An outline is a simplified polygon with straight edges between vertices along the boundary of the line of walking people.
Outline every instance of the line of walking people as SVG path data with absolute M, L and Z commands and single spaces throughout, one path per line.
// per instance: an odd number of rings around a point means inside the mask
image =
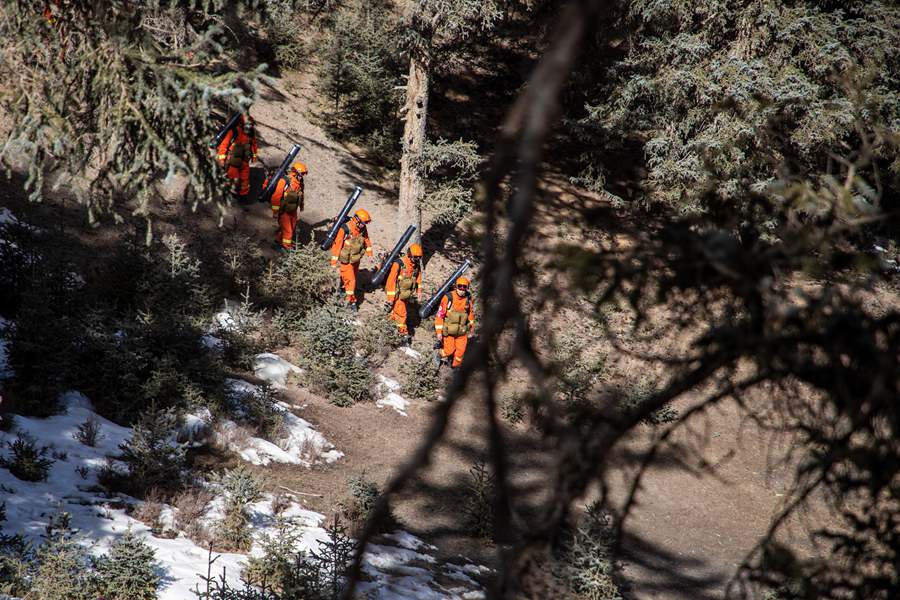
M 445 363 L 456 369 L 461 363 L 469 340 L 474 333 L 475 311 L 470 292 L 470 279 L 460 274 L 447 288 L 437 307 L 434 323 L 436 339 L 434 360 L 437 367 Z M 410 342 L 410 319 L 415 313 L 413 306 L 422 300 L 423 249 L 419 243 L 411 243 L 403 253 L 393 258 L 384 286 L 386 304 L 389 310 L 388 317 L 396 326 L 398 335 L 405 344 Z M 365 256 L 375 261 L 371 240 L 367 228 L 372 219 L 368 211 L 360 208 L 341 222 L 330 248 L 330 264 L 338 270 L 347 303 L 356 310 L 359 306 L 358 289 L 360 264 Z M 250 162 L 258 160 L 258 146 L 255 121 L 252 117 L 241 114 L 233 117 L 217 144 L 217 159 L 231 183 L 231 191 L 239 201 L 246 201 L 250 194 Z M 306 164 L 296 160 L 279 177 L 271 194 L 270 205 L 273 217 L 278 223 L 275 245 L 284 252 L 294 248 L 298 213 L 304 211 L 305 195 L 304 177 L 309 173 Z M 267 189 L 270 184 L 268 173 L 262 189 Z

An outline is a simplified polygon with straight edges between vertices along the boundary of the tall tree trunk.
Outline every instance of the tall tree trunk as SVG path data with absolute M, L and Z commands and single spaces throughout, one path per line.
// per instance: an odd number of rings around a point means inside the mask
M 425 142 L 429 87 L 428 63 L 420 57 L 413 54 L 410 59 L 409 77 L 406 88 L 405 123 L 402 144 L 401 169 L 399 195 L 399 215 L 400 221 L 398 231 L 402 231 L 408 224 L 416 225 L 417 229 L 415 236 L 416 241 L 421 241 L 422 217 L 421 203 L 424 195 L 424 179 L 420 168 Z

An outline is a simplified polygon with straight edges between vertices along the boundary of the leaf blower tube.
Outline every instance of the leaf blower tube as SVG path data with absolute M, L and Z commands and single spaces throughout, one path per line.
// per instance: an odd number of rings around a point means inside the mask
M 426 303 L 422 305 L 419 311 L 419 315 L 421 319 L 425 319 L 433 313 L 440 302 L 441 298 L 448 292 L 456 280 L 468 270 L 471 265 L 468 259 L 463 264 L 458 267 L 445 281 L 437 291 L 436 293 L 432 295 Z
M 358 185 L 354 190 L 335 220 L 331 230 L 326 238 L 320 246 L 321 250 L 326 250 L 333 244 L 339 230 L 346 220 L 348 215 L 352 209 L 361 194 L 362 190 Z
M 221 129 L 210 143 L 209 147 L 217 147 L 222 141 L 230 130 L 236 127 L 237 124 L 242 115 L 240 111 L 234 113 L 225 126 Z
M 274 192 L 279 180 L 285 175 L 290 164 L 293 162 L 300 150 L 300 144 L 294 144 L 273 177 L 269 180 L 269 184 L 259 197 L 258 201 L 262 203 L 269 203 Z
M 370 291 L 375 289 L 384 283 L 390 270 L 391 266 L 405 246 L 409 241 L 416 229 L 416 226 L 410 224 L 407 228 L 386 258 L 378 271 L 370 281 L 369 286 Z

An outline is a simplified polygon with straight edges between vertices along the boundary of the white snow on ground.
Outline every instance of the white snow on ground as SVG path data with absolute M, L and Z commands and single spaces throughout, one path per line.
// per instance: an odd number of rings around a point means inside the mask
M 378 397 L 375 405 L 381 408 L 388 407 L 392 408 L 402 416 L 408 416 L 406 410 L 411 402 L 398 393 L 401 388 L 400 383 L 381 374 L 376 374 L 377 383 L 376 390 Z
M 260 438 L 245 435 L 234 421 L 223 421 L 220 428 L 222 436 L 219 441 L 226 447 L 240 455 L 242 459 L 255 465 L 267 465 L 272 462 L 303 465 L 308 467 L 317 462 L 331 463 L 345 456 L 307 421 L 295 415 L 286 403 L 278 402 L 275 407 L 281 410 L 284 420 L 283 435 L 273 442 Z M 234 402 L 239 403 L 242 395 L 255 393 L 259 387 L 242 380 L 230 379 L 225 381 Z M 241 408 L 237 404 L 236 408 L 239 413 Z
M 10 322 L 2 317 L 0 317 L 0 380 L 12 377 L 14 373 L 8 364 L 8 357 L 7 342 L 5 338 L 7 330 L 11 324 Z
M 272 353 L 263 353 L 257 355 L 254 359 L 254 363 L 253 367 L 255 376 L 269 383 L 276 389 L 283 389 L 286 387 L 288 376 L 292 373 L 300 375 L 302 371 L 299 367 Z
M 400 351 L 404 353 L 408 356 L 414 359 L 419 359 L 423 356 L 419 352 L 407 346 L 401 346 Z
M 480 600 L 486 597 L 480 584 L 465 573 L 486 574 L 490 571 L 484 567 L 440 562 L 431 554 L 425 553 L 438 550 L 407 532 L 400 531 L 383 536 L 383 541 L 396 543 L 398 545 L 370 544 L 364 556 L 363 572 L 374 581 L 360 583 L 358 587 L 360 595 L 372 600 Z M 453 584 L 439 583 L 436 577 L 439 572 L 443 581 L 452 580 Z
M 19 223 L 19 221 L 8 208 L 0 207 L 0 225 L 7 224 L 15 225 Z
M 7 520 L 3 525 L 3 533 L 22 533 L 38 545 L 49 518 L 61 511 L 69 513 L 72 526 L 95 554 L 106 553 L 115 540 L 130 530 L 154 548 L 162 582 L 158 600 L 183 600 L 194 597 L 193 591 L 200 583 L 199 576 L 207 573 L 208 551 L 180 534 L 172 539 L 154 537 L 149 528 L 126 513 L 126 507 L 140 505 L 140 500 L 120 494 L 107 498 L 97 486 L 95 469 L 119 453 L 119 445 L 131 437 L 132 430 L 95 415 L 87 398 L 77 392 L 69 392 L 61 398 L 64 413 L 44 420 L 16 416 L 16 428 L 35 437 L 38 446 L 50 446 L 57 457 L 45 482 L 25 482 L 16 478 L 6 469 L 0 468 L 0 501 L 6 503 Z M 403 530 L 385 536 L 366 552 L 363 570 L 371 580 L 360 584 L 360 591 L 374 600 L 473 600 L 485 598 L 480 585 L 469 576 L 488 572 L 484 567 L 441 563 L 431 553 L 437 549 Z M 293 503 L 281 514 L 296 523 L 300 537 L 295 550 L 316 551 L 328 535 L 322 527 L 325 517 Z M 255 535 L 251 555 L 261 555 L 260 536 L 274 533 L 273 497 L 269 495 L 248 507 Z M 240 586 L 240 574 L 247 557 L 240 554 L 216 553 L 213 574 L 223 573 L 231 585 Z M 96 447 L 86 446 L 73 439 L 79 424 L 93 417 L 99 423 L 100 434 Z M 223 499 L 219 497 L 210 504 L 203 521 L 212 527 L 223 517 Z M 174 527 L 176 509 L 164 505 L 161 520 L 169 529 Z M 0 432 L 0 443 L 15 440 L 16 434 Z M 81 467 L 89 469 L 83 477 L 75 470 Z

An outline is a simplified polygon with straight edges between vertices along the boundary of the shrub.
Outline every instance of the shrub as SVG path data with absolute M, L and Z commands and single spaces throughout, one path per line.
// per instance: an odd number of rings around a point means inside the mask
M 175 527 L 181 531 L 190 539 L 196 542 L 205 541 L 207 534 L 202 519 L 205 515 L 207 507 L 213 499 L 213 494 L 205 488 L 195 487 L 183 491 L 175 497 L 174 504 L 176 509 L 175 518 Z
M 145 542 L 137 537 L 129 530 L 120 538 L 114 542 L 108 555 L 99 560 L 97 571 L 99 582 L 99 587 L 105 595 L 106 600 L 155 600 L 160 581 L 156 573 L 157 563 L 154 550 Z
M 320 65 L 317 79 L 319 92 L 328 111 L 323 124 L 332 134 L 340 138 L 354 140 L 366 146 L 371 159 L 381 166 L 395 166 L 400 156 L 401 127 L 395 115 L 402 101 L 396 87 L 401 85 L 405 66 L 401 59 L 397 36 L 393 34 L 389 17 L 392 6 L 382 0 L 370 1 L 357 0 L 337 10 L 319 46 Z
M 46 457 L 49 451 L 48 447 L 38 447 L 34 438 L 26 433 L 20 432 L 15 440 L 6 444 L 12 455 L 3 459 L 2 465 L 8 469 L 10 473 L 21 480 L 33 482 L 46 481 L 50 468 L 54 461 Z
M 280 516 L 276 519 L 274 535 L 264 534 L 260 536 L 259 542 L 262 552 L 261 556 L 251 556 L 248 560 L 247 566 L 242 575 L 242 580 L 275 591 L 282 592 L 288 580 L 295 561 L 296 547 L 302 536 L 296 524 L 290 519 Z
M 381 491 L 376 483 L 368 479 L 366 475 L 363 473 L 349 480 L 350 499 L 346 504 L 341 502 L 341 513 L 350 522 L 352 530 L 356 531 L 361 530 L 370 516 L 371 512 L 381 495 Z M 385 520 L 378 526 L 385 530 L 390 529 L 397 524 L 390 510 Z
M 598 504 L 592 504 L 582 521 L 563 543 L 553 569 L 554 574 L 562 580 L 570 590 L 585 600 L 622 600 L 618 586 L 613 578 L 614 564 L 611 551 L 614 539 L 611 517 L 603 511 Z
M 162 531 L 161 517 L 163 506 L 159 490 L 153 488 L 148 491 L 146 500 L 139 505 L 133 514 L 134 518 L 142 522 L 146 525 L 158 536 Z
M 47 541 L 39 548 L 36 557 L 37 566 L 33 579 L 33 586 L 28 597 L 34 600 L 95 600 L 98 583 L 92 568 L 92 562 L 87 549 L 75 539 L 68 525 L 67 515 L 62 515 L 61 521 L 57 524 L 52 521 L 48 525 Z
M 403 381 L 403 393 L 408 397 L 425 401 L 432 401 L 436 398 L 443 385 L 439 372 L 432 363 L 431 354 L 427 353 L 421 359 L 405 359 L 401 365 L 400 370 Z
M 516 424 L 521 422 L 524 420 L 525 412 L 525 403 L 522 397 L 518 395 L 514 395 L 501 403 L 501 416 L 510 423 Z
M 331 402 L 338 406 L 347 406 L 369 398 L 373 375 L 365 359 L 357 356 L 354 345 L 353 315 L 347 306 L 338 302 L 332 302 L 311 310 L 298 324 L 298 333 L 302 347 L 300 366 L 306 370 L 306 377 L 309 383 L 326 394 Z
M 31 546 L 21 534 L 8 535 L 0 533 L 0 594 L 8 594 L 16 596 L 23 596 L 29 589 L 28 579 L 29 573 L 29 566 L 34 558 Z M 0 507 L 0 524 L 5 523 L 7 519 L 6 510 L 6 502 L 1 502 Z
M 290 338 L 295 334 L 295 327 L 303 316 L 312 308 L 320 305 L 331 297 L 336 288 L 337 276 L 329 264 L 327 256 L 314 242 L 298 247 L 292 252 L 271 263 L 264 273 L 260 285 L 264 295 L 264 302 L 271 306 L 278 307 L 273 324 L 285 337 Z
M 91 447 L 95 447 L 98 441 L 102 440 L 103 436 L 100 432 L 100 424 L 96 416 L 92 415 L 79 425 L 77 430 L 73 435 L 74 439 L 87 446 Z
M 651 383 L 642 379 L 630 387 L 626 392 L 620 404 L 620 409 L 627 413 L 634 410 L 639 406 L 653 394 L 655 389 Z M 667 404 L 648 415 L 643 421 L 644 424 L 654 426 L 660 425 L 676 421 L 678 418 L 678 411 Z
M 299 13 L 297 4 L 292 0 L 266 0 L 264 4 L 266 15 L 264 25 L 268 40 L 274 52 L 276 65 L 292 70 L 301 68 L 307 64 L 309 52 L 305 48 L 303 41 L 299 37 L 298 22 L 306 16 Z M 310 8 L 307 2 L 304 7 Z
M 267 382 L 257 387 L 254 391 L 242 394 L 239 399 L 240 404 L 241 420 L 255 428 L 258 434 L 267 439 L 274 440 L 281 438 L 284 432 L 284 409 L 278 406 L 279 398 L 278 392 Z
M 319 544 L 319 552 L 312 552 L 307 556 L 296 554 L 294 566 L 284 584 L 285 596 L 315 600 L 339 600 L 344 587 L 345 575 L 355 550 L 355 543 L 336 516 L 334 522 L 327 528 L 328 538 Z
M 130 489 L 142 493 L 149 489 L 156 488 L 166 491 L 174 491 L 181 486 L 183 474 L 186 464 L 186 456 L 184 447 L 172 441 L 179 422 L 175 412 L 171 409 L 161 412 L 144 412 L 135 426 L 131 439 L 120 446 L 122 457 L 128 468 Z
M 226 472 L 217 482 L 222 486 L 225 497 L 225 516 L 218 524 L 216 531 L 216 541 L 222 548 L 244 551 L 248 551 L 252 543 L 252 536 L 249 526 L 250 518 L 247 510 L 249 505 L 259 499 L 262 494 L 259 481 L 246 467 L 241 466 Z
M 588 342 L 570 335 L 564 336 L 553 344 L 554 360 L 557 366 L 558 378 L 557 383 L 559 396 L 564 402 L 576 405 L 586 400 L 595 384 L 599 382 L 606 369 L 606 358 L 603 354 L 594 355 L 584 352 Z
M 462 140 L 454 141 L 440 139 L 436 142 L 427 142 L 423 150 L 421 167 L 427 178 L 426 193 L 422 205 L 431 216 L 434 223 L 451 227 L 472 211 L 474 186 L 483 160 L 479 153 L 475 142 Z
M 379 310 L 362 319 L 362 326 L 357 329 L 356 336 L 356 345 L 360 353 L 374 366 L 382 365 L 392 350 L 398 347 L 402 341 L 397 332 L 397 328 L 394 322 L 389 319 L 387 312 Z
M 469 473 L 470 477 L 466 487 L 464 509 L 466 517 L 467 528 L 472 535 L 488 539 L 493 533 L 493 519 L 494 501 L 496 492 L 494 476 L 488 470 L 484 462 L 480 461 L 474 464 Z

